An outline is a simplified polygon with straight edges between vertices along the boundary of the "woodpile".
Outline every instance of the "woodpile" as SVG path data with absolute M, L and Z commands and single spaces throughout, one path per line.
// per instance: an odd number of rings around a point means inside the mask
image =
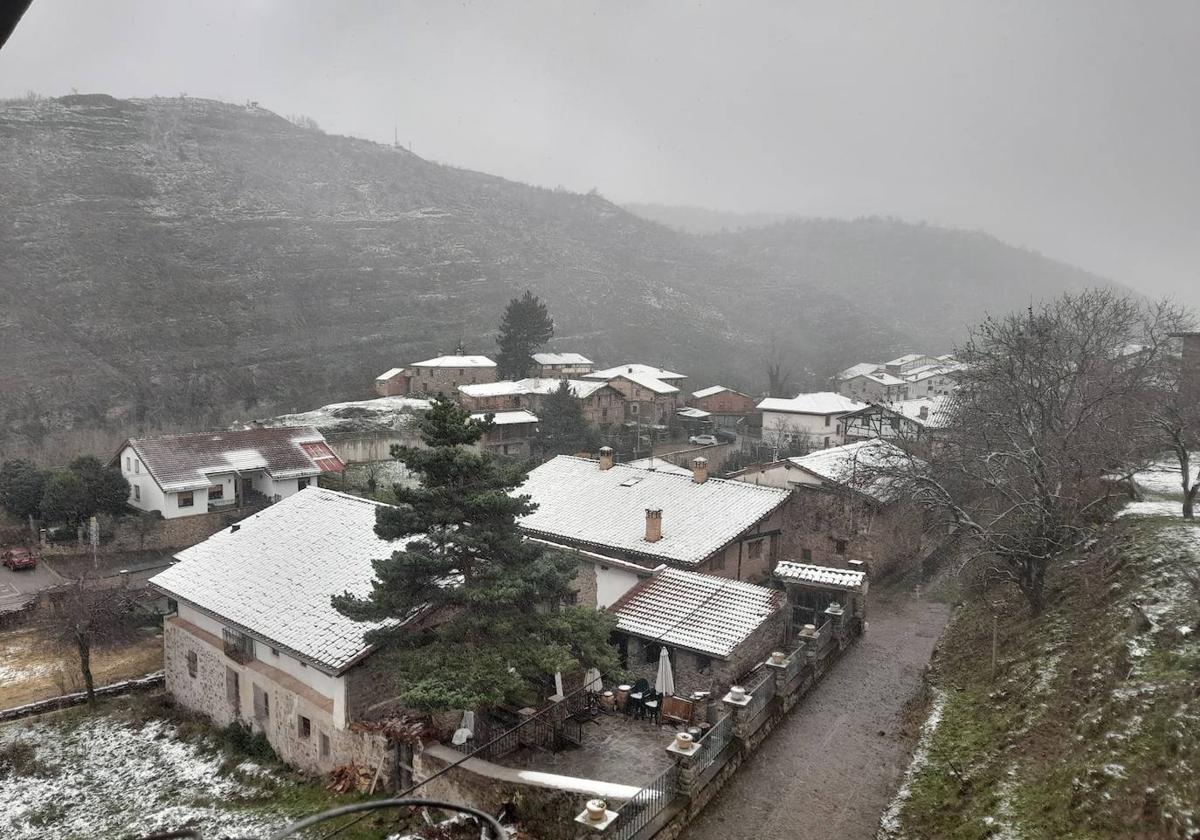
M 357 793 L 365 793 L 371 790 L 375 769 L 352 764 L 338 766 L 330 773 L 327 789 L 338 794 Z

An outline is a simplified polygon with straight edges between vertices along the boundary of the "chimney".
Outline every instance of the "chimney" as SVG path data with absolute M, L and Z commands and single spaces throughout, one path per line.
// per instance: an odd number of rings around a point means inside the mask
M 612 447 L 604 446 L 599 451 L 599 469 L 603 471 L 611 469 L 614 463 L 614 453 Z
M 919 410 L 919 418 L 923 420 L 928 419 L 929 407 L 926 405 L 922 405 Z
M 645 535 L 644 539 L 649 542 L 658 542 L 662 537 L 662 509 L 646 509 L 646 518 Z
M 703 457 L 697 457 L 692 460 L 693 477 L 693 481 L 698 484 L 704 483 L 708 477 L 708 460 Z

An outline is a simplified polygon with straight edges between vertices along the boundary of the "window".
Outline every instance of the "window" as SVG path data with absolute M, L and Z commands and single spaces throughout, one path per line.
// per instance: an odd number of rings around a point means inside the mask
M 125 461 L 125 466 L 126 472 L 132 471 L 131 460 L 130 456 L 126 456 Z
M 218 484 L 209 487 L 208 492 L 208 499 L 211 501 L 224 499 L 224 488 L 223 484 Z
M 140 473 L 140 461 L 135 459 L 133 464 L 135 473 Z
M 658 662 L 660 654 L 659 653 L 659 648 L 649 642 L 643 642 L 643 660 L 645 664 L 653 664 Z
M 177 494 L 177 506 L 181 508 L 186 507 L 190 507 L 194 505 L 193 491 L 182 491 Z
M 235 715 L 240 715 L 240 684 L 239 673 L 227 666 L 226 669 L 226 685 L 227 701 L 230 705 Z
M 801 551 L 801 556 L 802 562 L 808 563 L 812 562 L 812 550 L 804 547 Z
M 638 403 L 634 402 L 635 403 L 630 403 L 629 408 L 630 414 L 636 416 L 639 412 L 639 407 Z
M 134 501 L 141 501 L 140 485 L 134 484 L 133 487 Z
M 194 651 L 189 651 L 186 658 L 188 674 L 192 678 L 196 678 L 198 673 L 198 654 Z
M 753 540 L 749 545 L 748 554 L 750 560 L 758 560 L 762 559 L 764 539 Z
M 322 731 L 319 736 L 319 741 L 320 757 L 324 758 L 328 758 L 330 754 L 330 741 L 329 736 Z
M 310 482 L 310 478 L 298 478 L 297 481 L 297 489 L 302 490 L 309 486 Z
M 297 718 L 298 729 L 297 727 L 298 736 L 301 738 L 307 739 L 311 737 L 311 720 L 303 715 L 298 715 Z
M 839 539 L 835 541 L 835 550 L 836 554 L 840 555 L 844 555 L 846 551 L 846 541 Z
M 254 715 L 256 719 L 264 720 L 270 718 L 270 710 L 269 693 L 264 690 L 257 685 L 253 685 L 253 699 Z
M 831 422 L 831 416 L 827 414 L 824 418 L 824 424 L 826 427 L 830 426 Z

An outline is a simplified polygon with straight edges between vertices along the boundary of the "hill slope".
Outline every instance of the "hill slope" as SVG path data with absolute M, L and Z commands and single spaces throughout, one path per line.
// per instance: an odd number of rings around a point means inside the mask
M 802 222 L 714 237 L 692 237 L 635 216 L 601 198 L 550 191 L 430 163 L 401 149 L 302 129 L 263 109 L 195 99 L 118 100 L 100 94 L 0 103 L 0 323 L 6 346 L 0 373 L 0 437 L 38 437 L 49 427 L 212 422 L 231 406 L 246 413 L 303 409 L 324 401 L 361 396 L 379 370 L 452 348 L 461 338 L 472 351 L 490 352 L 500 309 L 526 286 L 545 297 L 558 324 L 557 347 L 582 350 L 607 363 L 634 357 L 753 390 L 761 387 L 762 358 L 772 344 L 803 362 L 813 382 L 850 360 L 916 347 L 947 350 L 985 307 L 1004 309 L 1025 303 L 1028 288 L 1047 294 L 1094 278 L 983 237 L 891 223 Z M 998 278 L 1020 280 L 1010 290 Z

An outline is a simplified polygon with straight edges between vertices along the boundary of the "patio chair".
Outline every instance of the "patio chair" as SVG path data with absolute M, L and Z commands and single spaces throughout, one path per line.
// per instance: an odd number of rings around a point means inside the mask
M 656 724 L 660 722 L 660 717 L 662 696 L 652 690 L 648 690 L 639 705 L 637 714 L 638 719 L 645 719 L 648 715 Z
M 647 680 L 643 678 L 636 681 L 631 688 L 627 698 L 626 710 L 630 715 L 638 716 L 642 702 L 651 689 Z

